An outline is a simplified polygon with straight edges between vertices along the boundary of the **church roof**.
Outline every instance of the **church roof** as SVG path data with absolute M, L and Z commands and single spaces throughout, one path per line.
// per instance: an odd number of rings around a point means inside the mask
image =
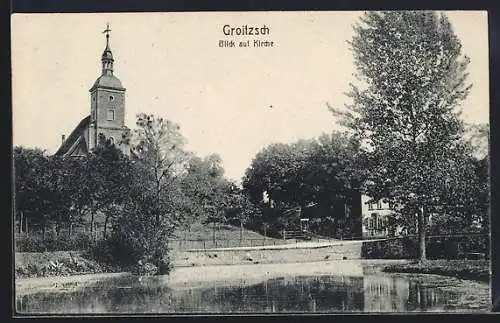
M 124 86 L 123 88 L 121 81 L 115 76 L 113 75 L 101 75 L 95 82 L 90 91 L 94 91 L 93 90 L 98 87 L 101 88 L 108 88 L 121 90 L 125 90 Z
M 71 155 L 77 148 L 81 148 L 85 145 L 85 150 L 87 146 L 85 142 L 85 132 L 90 123 L 91 117 L 90 115 L 80 121 L 80 122 L 65 141 L 62 144 L 55 154 L 57 156 L 67 155 Z M 89 151 L 84 151 L 87 153 Z

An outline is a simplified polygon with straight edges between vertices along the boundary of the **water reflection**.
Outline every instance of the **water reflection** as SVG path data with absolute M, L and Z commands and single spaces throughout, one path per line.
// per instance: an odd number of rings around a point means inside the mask
M 271 279 L 261 283 L 250 285 L 241 282 L 225 285 L 214 283 L 210 286 L 197 287 L 193 286 L 181 289 L 171 289 L 159 279 L 152 278 L 139 281 L 136 277 L 108 280 L 94 286 L 76 290 L 63 292 L 39 293 L 17 297 L 17 310 L 24 313 L 156 313 L 207 312 L 232 313 L 245 312 L 261 313 L 270 312 L 355 312 L 359 311 L 376 312 L 446 310 L 448 303 L 460 296 L 449 292 L 445 292 L 435 287 L 428 287 L 407 277 L 398 277 L 379 275 L 362 277 L 326 276 L 304 276 Z

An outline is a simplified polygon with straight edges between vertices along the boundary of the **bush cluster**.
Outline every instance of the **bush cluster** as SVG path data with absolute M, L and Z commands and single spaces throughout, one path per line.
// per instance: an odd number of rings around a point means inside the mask
M 468 237 L 460 237 L 432 238 L 427 241 L 426 247 L 427 259 L 463 259 L 467 258 L 469 253 L 482 253 L 489 259 L 489 240 L 488 236 L 470 236 Z M 419 251 L 417 238 L 408 237 L 383 241 L 365 242 L 362 246 L 362 257 L 369 259 L 411 259 L 418 258 Z
M 88 252 L 89 256 L 101 263 L 118 265 L 124 269 L 132 271 L 142 275 L 168 274 L 172 267 L 172 263 L 169 257 L 168 238 L 169 233 L 163 225 L 156 225 L 154 218 L 149 214 L 143 214 L 139 212 L 131 212 L 128 210 L 123 210 L 124 214 L 114 223 L 112 234 L 106 239 L 98 242 Z
M 77 274 L 90 273 L 98 273 L 103 272 L 107 269 L 94 262 L 79 258 L 67 259 L 61 259 L 50 262 L 38 263 L 31 263 L 24 266 L 16 266 L 15 271 L 16 276 L 20 278 L 39 277 L 53 276 Z
M 88 248 L 91 244 L 92 240 L 89 234 L 82 233 L 78 233 L 70 236 L 50 236 L 42 239 L 41 235 L 34 235 L 16 236 L 15 241 L 15 250 L 18 252 L 35 252 L 58 251 L 80 250 Z

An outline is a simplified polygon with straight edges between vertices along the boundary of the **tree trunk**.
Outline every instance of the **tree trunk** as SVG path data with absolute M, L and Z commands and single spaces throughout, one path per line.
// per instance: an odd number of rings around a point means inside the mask
M 20 211 L 19 215 L 20 213 L 19 228 L 19 233 L 22 233 L 23 232 L 22 228 L 23 224 L 23 211 Z
M 421 210 L 418 210 L 418 229 L 419 251 L 419 257 L 420 261 L 425 261 L 426 259 L 426 231 L 425 220 L 424 207 L 422 207 Z
M 90 233 L 92 241 L 94 238 L 94 221 L 95 215 L 93 210 L 91 213 Z
M 215 245 L 216 241 L 216 231 L 215 220 L 213 223 L 213 242 Z
M 28 233 L 28 218 L 29 217 L 25 216 L 25 231 L 27 235 Z
M 241 219 L 240 220 L 240 243 L 241 243 L 243 236 L 243 223 Z
M 105 218 L 103 232 L 103 239 L 106 239 L 107 230 L 107 226 L 109 217 L 108 215 L 105 215 Z
M 55 229 L 56 233 L 56 237 L 59 237 L 61 224 L 60 220 L 59 219 L 56 223 Z
M 42 241 L 46 240 L 45 239 L 46 225 L 45 220 L 43 220 L 42 225 Z
M 74 222 L 70 221 L 69 226 L 69 236 L 72 236 L 73 232 L 73 223 Z

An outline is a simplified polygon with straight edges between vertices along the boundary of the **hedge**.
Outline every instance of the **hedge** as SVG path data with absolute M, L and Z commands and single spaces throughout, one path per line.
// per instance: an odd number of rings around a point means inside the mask
M 470 253 L 479 253 L 484 254 L 485 258 L 489 259 L 490 254 L 489 245 L 489 236 L 485 235 L 484 236 L 476 235 L 475 236 L 455 237 L 442 237 L 436 238 L 432 237 L 427 240 L 426 247 L 427 259 L 464 259 L 469 257 Z M 374 241 L 364 242 L 362 246 L 362 257 L 368 259 L 414 259 L 419 257 L 418 241 L 416 237 L 406 237 L 402 238 L 398 238 L 382 241 Z

